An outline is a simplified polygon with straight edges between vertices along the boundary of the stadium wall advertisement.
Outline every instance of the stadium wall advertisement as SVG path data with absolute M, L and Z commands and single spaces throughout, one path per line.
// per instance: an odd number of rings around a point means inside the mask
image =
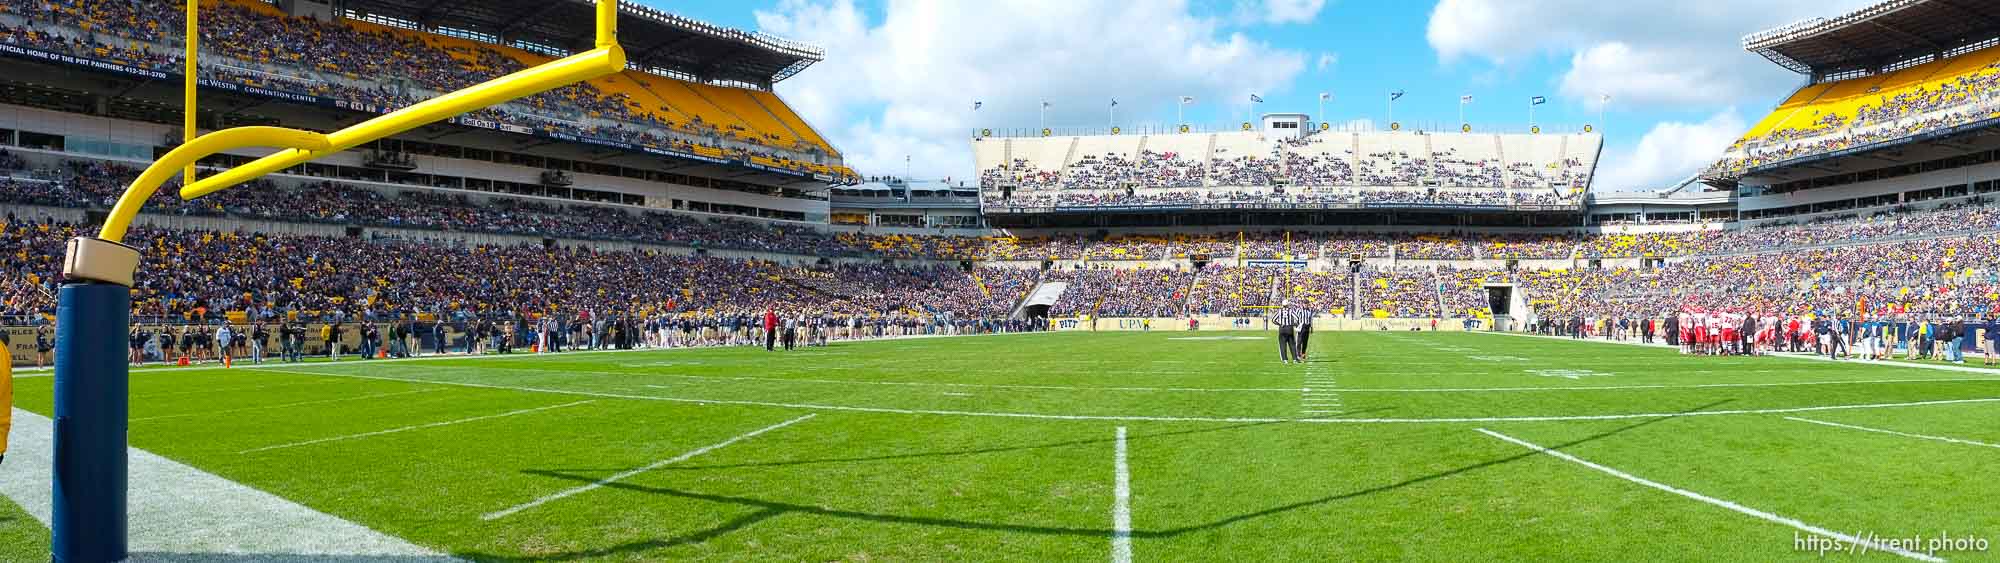
M 11 326 L 2 328 L 10 340 L 8 347 L 16 368 L 35 366 L 35 340 L 36 326 Z M 303 354 L 307 356 L 325 356 L 328 350 L 327 339 L 321 337 L 321 330 L 327 323 L 308 323 L 303 325 L 306 331 Z M 357 356 L 360 348 L 362 323 L 343 323 L 340 338 L 343 356 Z M 419 350 L 428 355 L 435 349 L 436 339 L 431 330 L 435 323 L 417 322 L 415 341 Z M 447 323 L 444 338 L 448 350 L 457 351 L 465 342 L 468 334 Z M 281 357 L 281 347 L 275 336 L 267 340 L 265 348 L 266 362 L 273 361 Z M 389 330 L 393 323 L 373 323 L 382 336 L 380 349 L 387 349 Z M 526 334 L 516 334 L 515 353 L 528 353 L 530 344 Z M 232 330 L 247 332 L 252 325 L 234 322 Z M 140 323 L 139 327 L 156 331 L 159 326 Z M 211 331 L 219 325 L 199 325 Z M 237 342 L 247 342 L 247 336 L 238 336 Z M 269 328 L 275 333 L 277 324 L 268 324 Z
M 1165 332 L 1254 331 L 1275 333 L 1276 329 L 1260 317 L 1195 316 L 1191 317 L 1138 317 L 1096 318 L 1084 317 L 1050 318 L 1051 329 L 1058 332 L 1091 331 L 1149 331 Z M 1398 331 L 1429 330 L 1456 332 L 1480 329 L 1486 326 L 1483 321 L 1475 321 L 1478 326 L 1470 326 L 1466 319 L 1395 318 L 1383 319 L 1354 319 L 1323 317 L 1313 323 L 1314 330 L 1331 331 Z M 1190 328 L 1190 321 L 1196 323 L 1196 328 Z
M 553 140 L 613 148 L 634 153 L 683 159 L 713 164 L 732 164 L 755 170 L 831 182 L 835 179 L 829 175 L 805 172 L 753 163 L 747 160 L 710 157 L 688 152 L 569 134 L 544 132 L 533 128 L 462 116 L 446 120 L 459 125 Z M 181 75 L 131 66 L 109 61 L 63 54 L 9 44 L 0 44 L 0 54 L 25 59 L 83 67 L 99 71 L 152 80 L 181 80 Z M 346 110 L 380 114 L 398 109 L 375 104 L 364 104 L 306 94 L 287 92 L 209 79 L 198 79 L 199 87 L 276 99 L 282 101 Z

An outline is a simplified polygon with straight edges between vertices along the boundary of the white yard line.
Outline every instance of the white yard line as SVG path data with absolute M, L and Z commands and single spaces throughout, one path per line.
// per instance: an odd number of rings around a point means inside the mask
M 1669 384 L 1596 386 L 1506 387 L 1480 388 L 1343 388 L 1341 392 L 1366 393 L 1465 393 L 1490 392 L 1576 391 L 1605 391 L 1638 390 L 1777 387 L 1843 385 L 1965 382 L 2000 382 L 2000 377 L 1987 378 L 1930 378 L 1795 382 L 1695 384 Z
M 1993 448 L 2000 448 L 2000 444 L 1996 444 L 1953 438 L 1909 433 L 1810 419 L 1795 417 L 1784 417 L 1789 420 L 1839 428 L 1912 438 L 1966 445 Z
M 192 413 L 187 413 L 136 418 L 131 418 L 129 422 L 135 422 L 179 418 L 204 416 L 261 410 L 265 410 L 322 404 L 363 400 L 387 397 L 443 391 L 439 387 L 399 392 L 383 393 L 339 398 L 247 407 Z M 414 383 L 423 383 L 419 381 L 405 380 Z
M 1841 533 L 1808 524 L 1798 520 L 1743 506 L 1739 504 L 1649 480 L 1555 450 L 1480 427 L 1477 431 L 1488 436 L 1523 447 L 1536 452 L 1586 467 L 1627 481 L 1729 510 L 1765 521 L 1783 525 L 1815 535 L 1837 539 L 1851 546 L 1864 546 L 1869 549 L 1892 553 L 1908 558 L 1927 562 L 1942 563 L 1944 559 Z
M 808 414 L 756 430 L 664 460 L 642 467 L 622 472 L 592 483 L 544 496 L 516 506 L 483 515 L 481 519 L 489 521 L 500 519 L 551 502 L 600 488 L 627 478 L 687 460 L 756 436 L 813 418 L 817 414 Z
M 239 454 L 246 454 L 311 445 L 370 437 L 399 433 L 408 431 L 426 429 L 527 414 L 593 403 L 598 400 L 592 399 L 556 405 L 517 410 L 503 413 L 447 421 L 401 427 L 383 430 L 267 446 L 240 451 Z
M 1807 412 L 1915 407 L 1956 404 L 2000 403 L 2000 398 L 1992 398 L 1820 406 L 1771 409 L 1593 415 L 1445 418 L 1306 419 L 1266 417 L 1203 417 L 1124 415 L 1073 415 L 871 407 L 736 400 L 703 399 L 528 387 L 345 374 L 292 371 L 283 371 L 301 375 L 365 379 L 569 395 L 685 403 L 774 407 L 795 409 L 921 415 L 959 416 L 1082 421 L 1183 422 L 1215 422 L 1238 423 L 1273 422 L 1408 424 L 1415 423 L 1473 423 L 1593 421 L 1710 416 L 1784 414 Z
M 128 513 L 130 550 L 134 561 L 310 561 L 359 560 L 419 563 L 456 561 L 417 545 L 139 449 L 129 451 Z M 7 461 L 0 465 L 0 492 L 17 503 L 45 527 L 51 521 L 52 424 L 49 418 L 16 408 Z
M 772 377 L 756 376 L 706 376 L 635 371 L 550 370 L 529 368 L 501 368 L 551 375 L 593 375 L 683 379 L 705 381 L 739 381 L 849 385 L 903 386 L 990 389 L 1017 389 L 1067 391 L 1154 392 L 1240 392 L 1251 393 L 1274 392 L 1300 392 L 1300 388 L 1202 388 L 1180 387 L 1112 387 L 959 383 L 937 382 L 880 381 Z M 469 366 L 449 366 L 454 369 L 476 370 L 481 368 Z M 1148 374 L 1162 374 L 1149 370 Z
M 1132 557 L 1130 499 L 1130 479 L 1127 452 L 1127 428 L 1117 426 L 1114 460 L 1115 483 L 1114 502 L 1112 513 L 1113 527 L 1111 558 L 1112 563 L 1130 563 Z

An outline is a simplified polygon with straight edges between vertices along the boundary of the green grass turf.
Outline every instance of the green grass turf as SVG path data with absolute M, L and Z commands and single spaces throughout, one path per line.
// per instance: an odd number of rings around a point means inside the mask
M 271 369 L 174 369 L 134 372 L 132 444 L 443 552 L 478 560 L 1108 560 L 1111 554 L 1115 429 L 1127 427 L 1135 561 L 1554 560 L 1805 560 L 1818 556 L 1794 551 L 1795 529 L 1642 486 L 1481 434 L 1487 428 L 1650 480 L 1846 533 L 1975 535 L 2000 543 L 2000 487 L 1990 477 L 2000 449 L 1817 425 L 1788 417 L 2000 444 L 2000 375 L 1799 359 L 1686 357 L 1665 349 L 1503 336 L 1439 333 L 1320 333 L 1310 365 L 1280 365 L 1267 333 L 1235 333 L 1246 340 L 1185 340 L 1218 333 L 1159 332 L 1027 335 L 860 343 L 786 353 L 728 349 L 300 365 Z M 489 521 L 486 515 L 806 415 L 812 418 L 592 490 Z M 33 521 L 9 506 L 1 508 L 0 559 L 48 549 Z M 16 394 L 23 408 L 48 413 L 50 379 L 20 379 Z M 514 416 L 273 449 L 263 448 L 546 407 Z M 1837 410 L 1818 407 L 1943 401 L 1929 405 Z M 1939 553 L 1950 560 L 1990 560 L 1988 553 Z M 1877 553 L 1857 559 L 1904 560 Z
M 50 542 L 48 529 L 11 500 L 0 496 L 0 561 L 45 561 L 49 560 Z

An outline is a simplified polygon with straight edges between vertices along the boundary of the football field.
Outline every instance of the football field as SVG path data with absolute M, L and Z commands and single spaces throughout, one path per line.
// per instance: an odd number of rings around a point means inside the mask
M 1442 333 L 1319 333 L 1305 365 L 1281 365 L 1270 333 L 1156 332 L 1013 335 L 846 343 L 783 354 L 746 348 L 299 364 L 230 369 L 141 369 L 132 374 L 132 446 L 456 558 L 481 561 L 830 560 L 954 561 L 1813 560 L 1827 550 L 1854 560 L 1994 560 L 2000 527 L 2000 370 L 1804 359 L 1687 357 L 1671 349 L 1503 335 Z M 0 502 L 0 561 L 46 559 L 46 530 L 27 510 Z M 42 371 L 17 381 L 19 407 L 48 416 L 52 381 Z

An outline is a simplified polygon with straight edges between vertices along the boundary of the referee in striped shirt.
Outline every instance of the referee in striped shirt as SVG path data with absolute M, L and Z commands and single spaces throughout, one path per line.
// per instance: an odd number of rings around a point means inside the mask
M 1287 300 L 1280 308 L 1272 310 L 1271 321 L 1278 325 L 1279 334 L 1278 339 L 1282 361 L 1287 364 L 1297 361 L 1296 332 L 1299 316 L 1296 310 L 1292 308 L 1291 303 Z
M 1309 351 L 1309 343 L 1313 329 L 1313 322 L 1316 316 L 1313 310 L 1303 307 L 1294 309 L 1299 318 L 1294 350 L 1294 357 L 1296 361 L 1305 362 Z

